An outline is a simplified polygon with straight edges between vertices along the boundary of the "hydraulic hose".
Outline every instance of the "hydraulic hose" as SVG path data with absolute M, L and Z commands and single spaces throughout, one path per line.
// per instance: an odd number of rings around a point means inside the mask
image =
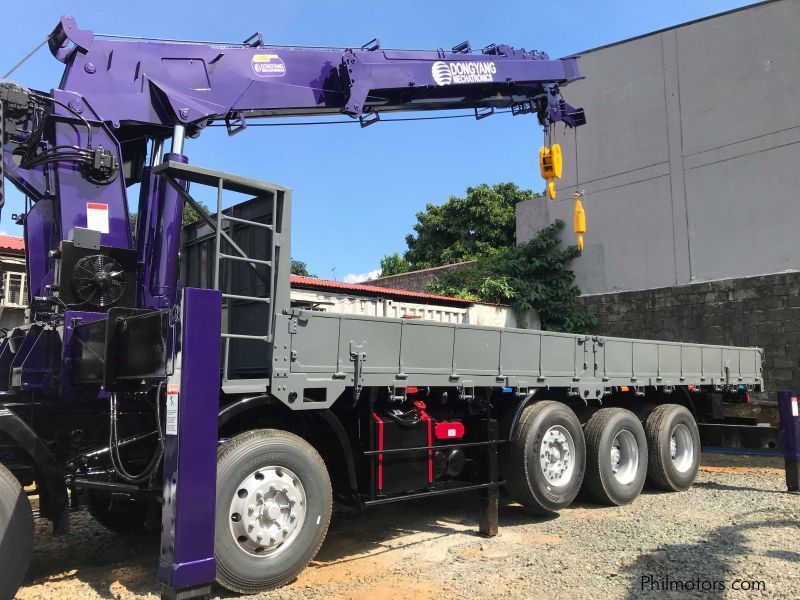
M 156 422 L 158 437 L 158 444 L 156 450 L 147 466 L 138 474 L 130 474 L 124 467 L 119 451 L 117 425 L 118 419 L 116 394 L 111 394 L 110 399 L 109 447 L 112 466 L 116 474 L 125 481 L 132 484 L 140 484 L 150 479 L 155 473 L 163 456 L 164 446 L 164 439 L 161 424 L 161 393 L 164 383 L 160 383 L 156 390 L 155 405 Z

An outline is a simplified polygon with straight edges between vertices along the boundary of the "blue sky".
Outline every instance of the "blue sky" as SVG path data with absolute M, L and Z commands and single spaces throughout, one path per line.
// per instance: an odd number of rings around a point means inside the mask
M 231 139 L 220 130 L 207 130 L 199 139 L 187 141 L 186 153 L 195 164 L 283 184 L 294 190 L 292 257 L 306 261 L 311 271 L 323 278 L 354 280 L 376 269 L 382 255 L 405 249 L 404 238 L 427 203 L 438 204 L 476 184 L 509 181 L 537 190 L 542 187 L 537 164 L 541 133 L 533 117 L 498 115 L 478 122 L 468 119 L 378 124 L 363 130 L 356 125 L 253 128 Z M 544 50 L 555 58 L 752 3 L 727 0 L 705 0 L 693 2 L 631 1 L 496 2 L 469 0 L 442 2 L 407 0 L 401 3 L 376 0 L 369 2 L 303 0 L 292 2 L 201 0 L 180 3 L 95 0 L 37 0 L 33 2 L 4 2 L 4 25 L 0 41 L 0 73 L 4 73 L 52 30 L 62 13 L 76 16 L 79 26 L 96 32 L 191 39 L 242 40 L 258 29 L 270 44 L 359 46 L 377 36 L 384 47 L 436 49 L 469 40 L 476 49 L 494 42 Z M 50 89 L 58 84 L 62 67 L 44 48 L 10 77 L 33 88 Z M 0 230 L 21 236 L 10 215 L 22 209 L 22 197 L 7 183 L 8 198 L 0 224 Z M 581 99 L 572 99 L 567 88 L 564 97 L 577 106 Z

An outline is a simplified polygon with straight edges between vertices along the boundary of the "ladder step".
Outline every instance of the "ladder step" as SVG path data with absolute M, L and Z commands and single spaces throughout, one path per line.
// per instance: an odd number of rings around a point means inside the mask
M 226 254 L 220 252 L 217 256 L 221 259 L 226 259 L 244 262 L 251 263 L 259 264 L 271 267 L 272 263 L 269 261 L 245 257 Z
M 273 225 L 248 220 L 223 214 L 219 215 L 221 219 L 243 224 L 247 225 L 251 225 L 271 230 L 273 229 Z
M 235 339 L 254 340 L 269 341 L 269 336 L 259 336 L 242 334 L 222 333 L 221 336 L 223 338 Z
M 223 293 L 221 298 L 228 299 L 251 301 L 267 303 L 271 303 L 271 298 L 256 297 L 239 295 L 233 294 Z

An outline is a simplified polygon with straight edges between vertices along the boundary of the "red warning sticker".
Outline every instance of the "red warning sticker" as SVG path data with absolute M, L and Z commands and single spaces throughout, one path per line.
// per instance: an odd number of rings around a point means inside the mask
M 165 431 L 166 435 L 177 435 L 178 431 L 179 405 L 179 396 L 180 386 L 177 384 L 168 384 L 167 387 L 166 408 Z
M 90 202 L 86 204 L 87 224 L 87 228 L 91 230 L 98 231 L 102 233 L 109 233 L 109 209 L 108 204 L 102 203 L 96 203 Z

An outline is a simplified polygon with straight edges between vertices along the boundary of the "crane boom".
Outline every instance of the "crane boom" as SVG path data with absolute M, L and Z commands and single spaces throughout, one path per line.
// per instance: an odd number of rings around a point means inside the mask
M 211 44 L 109 40 L 97 38 L 91 31 L 79 29 L 72 17 L 63 17 L 50 36 L 49 46 L 55 57 L 66 64 L 61 89 L 77 92 L 106 120 L 120 124 L 128 122 L 168 127 L 168 134 L 176 123 L 197 125 L 220 119 L 343 113 L 356 118 L 387 111 L 511 107 L 535 101 L 541 120 L 575 122 L 574 109 L 548 110 L 550 102 L 545 93 L 553 86 L 566 84 L 579 78 L 576 58 L 550 60 L 546 53 L 493 44 L 475 54 L 466 42 L 450 51 L 383 50 L 376 39 L 359 48 L 329 49 L 265 46 L 259 33 L 240 46 Z
M 102 246 L 136 253 L 145 289 L 153 290 L 138 301 L 143 306 L 167 306 L 174 299 L 176 236 L 185 199 L 178 189 L 155 190 L 156 178 L 145 165 L 149 141 L 152 167 L 162 160 L 164 139 L 173 138 L 171 161 L 187 161 L 182 153 L 184 137 L 197 137 L 207 125 L 223 121 L 231 135 L 241 132 L 252 119 L 341 114 L 360 120 L 362 127 L 377 122 L 384 112 L 474 109 L 476 118 L 488 116 L 499 108 L 510 109 L 515 115 L 533 113 L 545 129 L 560 121 L 573 128 L 585 122 L 584 112 L 564 102 L 559 88 L 579 78 L 576 58 L 551 60 L 546 53 L 493 44 L 475 53 L 466 42 L 448 51 L 384 50 L 376 39 L 359 48 L 335 49 L 267 46 L 259 33 L 240 44 L 115 39 L 80 28 L 73 17 L 63 16 L 48 38 L 49 50 L 66 67 L 59 86 L 46 94 L 6 81 L 0 82 L 0 102 L 3 112 L 2 148 L 4 175 L 35 203 L 25 218 L 30 301 L 38 297 L 51 299 L 58 286 L 53 255 L 76 227 L 98 230 Z M 126 187 L 143 182 L 138 214 L 152 219 L 134 236 L 130 226 Z

